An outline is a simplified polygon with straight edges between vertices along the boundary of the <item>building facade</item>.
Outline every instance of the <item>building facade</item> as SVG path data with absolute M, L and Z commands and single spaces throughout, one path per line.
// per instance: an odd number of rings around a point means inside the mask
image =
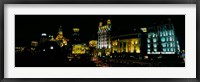
M 140 44 L 139 34 L 137 33 L 133 34 L 129 34 L 117 36 L 112 38 L 112 53 L 124 53 L 122 52 L 131 53 L 135 53 L 139 54 L 140 52 L 141 42 Z
M 98 49 L 110 49 L 111 47 L 111 38 L 110 34 L 111 30 L 111 22 L 108 18 L 107 23 L 108 24 L 103 25 L 103 22 L 101 22 L 99 23 L 98 32 Z
M 174 27 L 174 25 L 170 23 L 168 24 L 164 24 L 157 26 L 150 27 L 148 28 L 147 43 L 147 54 L 179 54 L 180 50 L 180 48 L 178 40 L 175 34 Z

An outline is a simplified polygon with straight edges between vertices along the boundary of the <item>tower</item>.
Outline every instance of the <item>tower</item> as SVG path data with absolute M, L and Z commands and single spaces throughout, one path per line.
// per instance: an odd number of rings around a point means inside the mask
M 67 45 L 67 41 L 70 41 L 64 37 L 63 34 L 62 26 L 60 26 L 58 30 L 58 35 L 57 33 L 56 41 L 60 47 L 66 46 Z
M 105 25 L 104 26 L 102 20 L 100 23 L 99 21 L 98 32 L 98 49 L 107 49 L 111 48 L 111 41 L 110 36 L 111 38 L 110 34 L 111 28 L 111 21 L 109 18 L 107 21 L 107 24 Z
M 73 35 L 72 33 L 73 39 L 73 44 L 81 43 L 80 42 L 80 32 L 79 34 L 80 29 L 78 28 L 73 28 Z

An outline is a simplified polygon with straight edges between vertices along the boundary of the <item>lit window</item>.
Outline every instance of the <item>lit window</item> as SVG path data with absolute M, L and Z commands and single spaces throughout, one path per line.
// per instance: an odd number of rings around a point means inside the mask
M 148 44 L 147 47 L 150 48 L 150 44 Z
M 166 48 L 163 48 L 163 52 L 166 52 Z
M 152 37 L 151 36 L 150 32 L 148 35 L 148 38 Z
M 167 51 L 169 52 L 170 50 L 168 47 Z
M 148 52 L 150 52 L 150 49 L 148 49 Z
M 160 32 L 160 36 L 162 37 L 162 32 Z
M 166 47 L 166 43 L 162 43 L 162 47 Z
M 155 38 L 154 37 L 153 42 L 157 42 L 157 39 Z
M 147 42 L 150 43 L 150 39 L 147 39 Z
M 169 41 L 168 37 L 166 37 L 166 41 Z
M 154 52 L 157 52 L 157 49 L 154 49 Z
M 172 33 L 173 32 L 169 31 L 169 35 L 172 35 Z
M 172 37 L 170 37 L 170 41 L 172 41 Z
M 172 29 L 172 35 L 174 35 L 174 31 Z
M 157 44 L 153 44 L 154 48 L 158 47 L 157 46 Z
M 170 43 L 170 47 L 173 47 L 173 45 L 174 44 Z
M 173 52 L 173 48 L 171 48 L 171 52 Z
M 166 30 L 165 33 L 166 31 L 166 36 L 168 36 L 168 32 Z
M 165 42 L 165 37 L 162 37 L 161 40 L 163 42 Z
M 165 32 L 163 32 L 163 36 L 165 36 Z

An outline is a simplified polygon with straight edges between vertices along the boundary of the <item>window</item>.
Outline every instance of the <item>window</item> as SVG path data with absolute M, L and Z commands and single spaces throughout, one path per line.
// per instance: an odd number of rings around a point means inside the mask
M 157 44 L 153 44 L 154 48 L 157 48 Z
M 163 42 L 165 42 L 165 37 L 162 37 L 161 40 Z
M 172 37 L 170 37 L 170 41 L 172 41 Z
M 166 52 L 166 48 L 163 48 L 163 52 Z
M 147 49 L 148 52 L 150 52 L 150 49 Z
M 172 29 L 171 33 L 172 31 L 172 35 L 174 35 L 174 31 Z
M 150 39 L 147 39 L 147 42 L 150 43 Z
M 173 52 L 173 48 L 171 48 L 171 52 Z
M 172 35 L 171 29 L 169 32 L 169 35 Z
M 154 52 L 157 52 L 157 49 L 154 48 Z
M 147 47 L 150 48 L 150 44 L 147 44 Z
M 162 43 L 162 47 L 166 47 L 166 43 Z
M 165 30 L 166 36 L 168 36 L 168 32 L 166 31 Z
M 162 32 L 160 32 L 160 36 L 162 37 Z
M 166 41 L 169 41 L 168 37 L 166 37 Z
M 148 38 L 151 38 L 151 33 L 148 33 Z
M 155 38 L 154 37 L 153 42 L 157 42 L 157 39 Z
M 173 47 L 173 45 L 174 44 L 170 43 L 170 47 Z

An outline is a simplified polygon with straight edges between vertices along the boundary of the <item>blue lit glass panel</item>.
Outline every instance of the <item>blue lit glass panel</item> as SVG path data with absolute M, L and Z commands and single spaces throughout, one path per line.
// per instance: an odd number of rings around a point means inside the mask
M 165 36 L 165 32 L 163 32 L 163 36 Z
M 151 37 L 155 37 L 155 36 L 154 32 L 152 35 L 154 36 Z
M 162 37 L 162 32 L 160 32 L 160 36 Z
M 174 35 L 174 31 L 172 29 L 172 35 Z
M 172 33 L 173 32 L 169 31 L 169 35 L 172 35 Z
M 151 38 L 151 33 L 148 33 L 148 38 Z
M 170 50 L 168 47 L 167 51 L 169 52 Z
M 150 48 L 150 44 L 147 44 L 147 47 Z
M 163 52 L 166 52 L 166 48 L 163 48 Z
M 173 47 L 173 45 L 174 44 L 170 43 L 170 47 Z
M 153 42 L 157 42 L 157 39 L 155 38 L 154 37 Z
M 154 49 L 154 52 L 157 52 L 157 49 Z
M 171 48 L 171 52 L 173 52 L 173 48 Z
M 154 48 L 157 48 L 157 44 L 153 44 Z
M 150 43 L 150 39 L 147 39 L 147 42 Z
M 166 43 L 162 43 L 162 47 L 166 47 Z
M 150 52 L 150 49 L 147 49 L 148 52 Z
M 172 37 L 170 37 L 170 41 L 172 41 Z
M 165 30 L 166 36 L 168 36 L 168 32 L 166 31 Z
M 165 37 L 162 37 L 161 40 L 161 42 L 165 42 Z
M 173 43 L 173 47 L 175 47 L 175 43 Z
M 166 41 L 169 41 L 168 37 L 166 37 Z

